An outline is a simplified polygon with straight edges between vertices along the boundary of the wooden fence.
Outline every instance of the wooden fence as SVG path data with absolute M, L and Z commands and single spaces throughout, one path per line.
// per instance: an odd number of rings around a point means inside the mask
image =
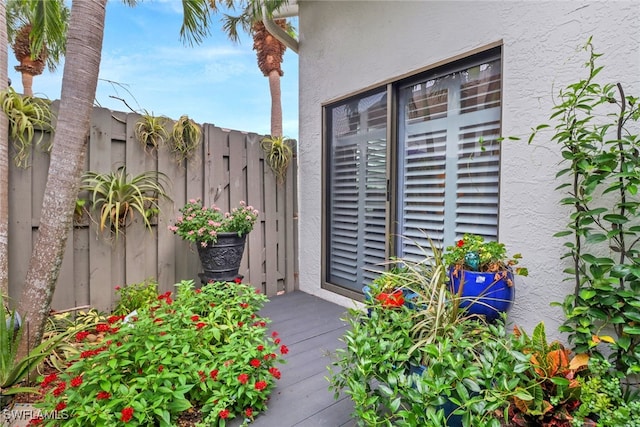
M 116 240 L 99 234 L 96 222 L 89 219 L 77 221 L 68 240 L 65 256 L 52 304 L 53 310 L 88 305 L 104 310 L 110 309 L 115 303 L 115 286 L 141 282 L 147 279 L 157 280 L 161 291 L 172 290 L 175 283 L 185 279 L 197 280 L 201 269 L 196 249 L 168 230 L 180 208 L 191 198 L 202 198 L 206 205 L 216 204 L 225 212 L 243 200 L 260 211 L 258 223 L 249 235 L 240 271 L 245 281 L 270 296 L 280 292 L 291 291 L 297 287 L 296 257 L 297 222 L 295 165 L 290 166 L 285 183 L 279 185 L 265 161 L 258 134 L 225 130 L 209 124 L 203 125 L 203 142 L 194 158 L 178 164 L 165 146 L 153 155 L 145 152 L 134 136 L 134 126 L 140 115 L 94 108 L 89 143 L 85 166 L 87 170 L 104 173 L 113 171 L 124 164 L 132 176 L 151 170 L 164 172 L 170 178 L 171 186 L 168 193 L 173 201 L 161 201 L 161 210 L 151 232 L 144 227 L 139 217 L 126 227 L 125 234 Z M 29 168 L 23 169 L 11 165 L 9 180 L 9 274 L 10 296 L 19 297 L 38 227 L 45 183 L 48 169 L 49 156 L 35 148 L 32 153 Z

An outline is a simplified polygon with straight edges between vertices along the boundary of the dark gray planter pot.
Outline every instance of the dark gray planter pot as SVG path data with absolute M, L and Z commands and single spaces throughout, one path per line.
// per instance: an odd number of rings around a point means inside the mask
M 204 247 L 198 242 L 197 244 L 198 252 L 204 272 L 200 277 L 203 283 L 216 282 L 231 282 L 243 277 L 238 275 L 238 272 L 243 255 L 246 241 L 246 235 L 238 236 L 238 233 L 219 233 L 217 241 L 215 244 Z

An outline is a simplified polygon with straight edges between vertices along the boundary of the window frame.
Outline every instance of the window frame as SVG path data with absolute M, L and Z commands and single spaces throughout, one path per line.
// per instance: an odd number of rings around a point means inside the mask
M 385 249 L 386 260 L 397 253 L 398 237 L 395 233 L 397 229 L 395 223 L 398 218 L 399 200 L 398 192 L 401 180 L 397 177 L 399 165 L 398 160 L 400 117 L 398 109 L 400 88 L 411 83 L 467 68 L 476 62 L 496 57 L 500 60 L 500 84 L 501 102 L 499 134 L 502 134 L 504 103 L 503 89 L 504 85 L 504 52 L 503 41 L 499 40 L 468 52 L 445 59 L 424 67 L 327 101 L 321 104 L 322 141 L 321 158 L 322 175 L 321 182 L 321 204 L 322 208 L 321 229 L 321 288 L 360 301 L 364 300 L 363 293 L 327 281 L 329 239 L 328 232 L 330 224 L 328 196 L 330 173 L 328 168 L 330 164 L 329 155 L 331 144 L 331 120 L 330 115 L 333 108 L 351 100 L 360 99 L 378 91 L 386 92 L 387 98 L 387 143 L 387 193 L 385 235 L 387 243 Z M 499 234 L 500 201 L 499 199 L 496 226 Z M 500 170 L 498 181 L 498 195 L 501 191 L 502 171 Z M 501 164 L 502 149 L 499 156 Z

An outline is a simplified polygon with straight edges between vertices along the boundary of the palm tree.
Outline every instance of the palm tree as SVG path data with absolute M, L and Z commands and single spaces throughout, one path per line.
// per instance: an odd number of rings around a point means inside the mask
M 8 120 L 5 114 L 0 114 L 0 295 L 4 296 L 8 296 L 8 194 L 9 156 L 8 151 L 9 147 L 8 136 Z M 0 91 L 7 89 L 7 83 L 8 79 L 7 72 L 8 60 L 7 45 L 6 6 L 4 1 L 0 1 Z
M 239 42 L 238 26 L 253 37 L 253 48 L 256 52 L 258 65 L 264 76 L 268 77 L 271 99 L 271 136 L 282 136 L 283 131 L 280 77 L 284 76 L 281 66 L 286 46 L 267 31 L 262 21 L 262 7 L 263 3 L 259 0 L 241 0 L 242 13 L 237 16 L 225 15 L 223 29 L 232 41 Z M 272 17 L 275 11 L 286 4 L 288 0 L 265 0 L 265 10 L 268 17 Z M 275 23 L 285 30 L 291 30 L 290 26 L 285 19 L 275 19 Z M 233 0 L 225 0 L 224 5 L 229 8 L 235 8 L 236 6 Z M 211 8 L 215 11 L 217 10 L 217 0 L 209 0 Z
M 41 340 L 64 254 L 69 231 L 72 224 L 76 200 L 82 175 L 90 127 L 90 119 L 97 86 L 104 30 L 106 0 L 73 0 L 67 37 L 66 59 L 63 74 L 61 98 L 50 158 L 49 171 L 44 193 L 41 217 L 38 232 L 18 306 L 18 310 L 29 329 L 28 340 L 22 340 L 18 357 L 22 357 Z M 209 10 L 206 0 L 183 0 L 184 18 L 181 34 L 184 39 L 198 41 L 208 34 Z M 132 6 L 136 0 L 124 0 Z M 38 24 L 34 21 L 33 30 L 37 29 Z
M 69 11 L 62 0 L 8 0 L 6 10 L 8 38 L 19 64 L 14 68 L 22 74 L 23 92 L 25 96 L 33 96 L 32 84 L 34 76 L 42 74 L 45 65 L 53 72 L 64 55 Z

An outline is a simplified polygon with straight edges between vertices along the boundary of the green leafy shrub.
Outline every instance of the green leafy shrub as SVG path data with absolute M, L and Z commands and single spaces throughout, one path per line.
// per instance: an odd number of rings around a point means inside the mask
M 195 407 L 203 416 L 202 424 L 208 426 L 224 426 L 228 419 L 239 416 L 251 419 L 266 408 L 266 401 L 280 372 L 275 365 L 288 350 L 280 341 L 276 332 L 266 337 L 267 320 L 255 314 L 267 299 L 246 284 L 212 283 L 195 290 L 192 281 L 183 281 L 178 286 L 175 302 L 170 292 L 160 295 L 156 304 L 140 309 L 136 316 L 124 321 L 122 316 L 111 316 L 95 330 L 106 333 L 105 339 L 98 343 L 86 343 L 79 356 L 62 374 L 45 378 L 41 385 L 45 400 L 37 406 L 43 411 L 64 410 L 68 416 L 63 426 L 118 425 L 121 421 L 133 426 L 173 426 L 182 412 Z M 50 426 L 58 425 L 59 421 L 46 419 L 42 424 Z M 84 343 L 88 335 L 80 334 L 75 337 Z
M 594 425 L 590 418 L 596 418 L 598 427 L 636 427 L 640 426 L 640 402 L 635 395 L 625 393 L 619 378 L 610 375 L 611 363 L 595 356 L 589 363 L 589 368 L 592 375 L 582 384 L 581 397 L 582 404 L 575 414 L 573 425 L 577 427 L 590 426 Z
M 573 283 L 574 289 L 561 304 L 567 318 L 560 330 L 567 333 L 576 353 L 586 352 L 610 358 L 613 376 L 630 378 L 629 384 L 634 383 L 640 371 L 640 271 L 638 265 L 640 238 L 638 189 L 640 185 L 640 136 L 637 131 L 640 118 L 640 103 L 638 98 L 625 93 L 621 84 L 602 84 L 597 81 L 602 68 L 595 63 L 601 54 L 595 53 L 590 38 L 584 48 L 588 56 L 585 77 L 561 90 L 550 117 L 552 124 L 542 124 L 536 127 L 529 140 L 541 138 L 543 129 L 552 128 L 551 141 L 559 145 L 563 159 L 562 167 L 556 174 L 560 182 L 557 189 L 563 196 L 559 203 L 571 212 L 565 229 L 555 234 L 564 240 L 567 279 Z
M 158 294 L 158 285 L 156 281 L 152 280 L 146 280 L 140 283 L 130 284 L 121 287 L 117 285 L 115 289 L 119 299 L 113 312 L 114 315 L 126 315 L 136 310 L 141 309 L 150 305 L 157 300 Z

